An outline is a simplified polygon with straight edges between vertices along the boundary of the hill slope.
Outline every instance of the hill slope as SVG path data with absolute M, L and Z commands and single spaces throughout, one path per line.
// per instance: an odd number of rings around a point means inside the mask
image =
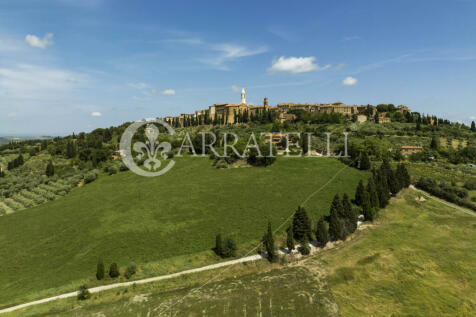
M 167 174 L 154 178 L 141 177 L 129 172 L 101 177 L 95 182 L 74 190 L 64 198 L 0 218 L 0 280 L 3 290 L 0 294 L 0 306 L 5 306 L 77 288 L 82 283 L 95 286 L 95 268 L 98 257 L 102 257 L 107 267 L 113 261 L 124 267 L 131 261 L 138 263 L 140 268 L 136 278 L 181 270 L 218 260 L 210 251 L 218 231 L 234 237 L 242 251 L 262 237 L 268 218 L 276 226 L 284 221 L 306 197 L 328 181 L 334 174 L 346 166 L 336 160 L 323 158 L 279 159 L 272 167 L 262 168 L 243 167 L 219 170 L 213 167 L 207 158 L 184 157 L 176 160 L 176 166 Z M 333 196 L 338 192 L 346 192 L 353 196 L 356 185 L 365 174 L 354 169 L 347 168 L 321 192 L 314 196 L 305 206 L 313 220 L 327 212 Z

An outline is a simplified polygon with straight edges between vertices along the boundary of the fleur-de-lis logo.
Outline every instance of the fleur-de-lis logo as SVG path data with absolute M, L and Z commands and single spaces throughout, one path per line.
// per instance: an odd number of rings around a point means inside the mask
M 146 121 L 136 122 L 132 124 L 126 129 L 121 138 L 120 147 L 121 155 L 124 163 L 130 170 L 139 175 L 150 177 L 162 175 L 171 169 L 175 163 L 173 160 L 169 160 L 165 168 L 159 169 L 163 162 L 159 158 L 167 159 L 167 154 L 171 149 L 171 144 L 167 142 L 158 142 L 159 130 L 154 123 L 162 125 L 169 134 L 173 135 L 175 132 L 167 123 L 161 120 L 154 120 L 152 121 Z M 135 142 L 131 150 L 131 145 L 133 137 L 137 132 L 140 127 L 147 124 L 145 134 L 146 138 L 145 142 Z M 136 163 L 135 158 L 139 160 L 146 159 L 142 162 L 145 169 L 139 167 Z M 134 153 L 139 153 L 134 157 L 132 153 L 132 149 Z
M 137 158 L 140 160 L 147 156 L 147 158 L 142 165 L 150 171 L 154 171 L 158 169 L 162 164 L 157 156 L 160 155 L 163 159 L 167 159 L 167 154 L 171 149 L 170 143 L 166 142 L 157 143 L 157 139 L 160 133 L 158 128 L 153 124 L 149 124 L 145 130 L 145 133 L 147 138 L 146 142 L 136 142 L 133 146 L 133 150 L 138 153 Z M 159 149 L 163 149 L 162 150 L 159 155 Z

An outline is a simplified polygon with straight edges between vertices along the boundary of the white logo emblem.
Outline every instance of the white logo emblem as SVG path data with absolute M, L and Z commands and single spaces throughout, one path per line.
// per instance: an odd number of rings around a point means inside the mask
M 120 145 L 120 151 L 124 164 L 133 172 L 139 175 L 149 177 L 159 176 L 164 174 L 167 172 L 174 166 L 175 162 L 171 159 L 163 169 L 159 169 L 164 162 L 159 159 L 163 160 L 167 159 L 167 154 L 171 149 L 171 144 L 168 142 L 159 142 L 158 139 L 160 132 L 156 124 L 163 126 L 171 136 L 175 133 L 174 129 L 165 122 L 161 120 L 154 120 L 152 121 L 148 121 L 136 122 L 130 125 L 124 132 L 121 138 Z M 137 141 L 132 145 L 134 136 L 137 136 L 138 129 L 146 124 L 145 133 L 146 138 L 145 142 Z M 138 166 L 137 161 L 143 161 L 143 165 L 144 169 Z M 133 153 L 137 153 L 134 157 Z

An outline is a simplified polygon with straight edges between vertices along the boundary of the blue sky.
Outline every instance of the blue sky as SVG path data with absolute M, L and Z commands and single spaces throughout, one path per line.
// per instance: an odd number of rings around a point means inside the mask
M 476 117 L 476 1 L 314 1 L 294 3 L 287 1 L 133 1 L 96 0 L 3 0 L 0 4 L 0 135 L 59 135 L 105 127 L 143 118 L 175 115 L 205 108 L 214 103 L 239 101 L 239 89 L 246 87 L 248 103 L 261 104 L 265 96 L 272 105 L 282 102 L 330 102 L 341 101 L 347 104 L 390 103 L 407 105 L 414 110 L 468 123 Z

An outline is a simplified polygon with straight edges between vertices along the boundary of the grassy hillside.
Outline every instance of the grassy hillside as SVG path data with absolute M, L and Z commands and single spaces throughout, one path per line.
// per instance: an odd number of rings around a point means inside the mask
M 95 314 L 109 316 L 147 316 L 151 314 L 159 316 L 242 316 L 246 315 L 317 316 L 472 316 L 476 308 L 475 294 L 476 290 L 476 254 L 473 242 L 476 238 L 476 218 L 431 200 L 417 200 L 418 194 L 411 190 L 406 190 L 384 210 L 375 225 L 357 231 L 351 240 L 301 260 L 281 266 L 263 261 L 206 272 L 161 282 L 114 290 L 94 295 L 90 301 L 79 302 L 75 299 L 62 300 L 16 312 L 11 316 L 90 316 Z
M 376 227 L 370 229 L 370 233 L 362 236 L 350 245 L 323 253 L 322 258 L 329 272 L 329 284 L 342 316 L 387 316 L 391 315 L 406 316 L 472 316 L 476 310 L 476 249 L 474 242 L 476 238 L 476 217 L 462 213 L 433 200 L 419 201 L 416 192 L 408 192 L 388 207 Z
M 214 243 L 215 235 L 220 231 L 235 238 L 242 254 L 253 243 L 263 236 L 268 218 L 276 226 L 286 219 L 306 197 L 328 181 L 344 165 L 334 159 L 292 159 L 280 158 L 272 167 L 215 169 L 207 158 L 187 158 L 176 159 L 176 166 L 167 174 L 154 178 L 141 177 L 129 172 L 101 177 L 95 182 L 74 190 L 65 197 L 45 204 L 0 218 L 0 283 L 2 287 L 0 294 L 0 307 L 77 288 L 81 283 L 95 284 L 95 269 L 98 257 L 102 257 L 106 265 L 114 261 L 123 267 L 133 260 L 140 266 L 137 278 L 184 269 L 218 260 L 210 250 Z M 366 175 L 352 168 L 348 168 L 321 192 L 313 197 L 305 206 L 313 220 L 327 211 L 334 193 L 346 191 L 353 196 L 357 182 Z

